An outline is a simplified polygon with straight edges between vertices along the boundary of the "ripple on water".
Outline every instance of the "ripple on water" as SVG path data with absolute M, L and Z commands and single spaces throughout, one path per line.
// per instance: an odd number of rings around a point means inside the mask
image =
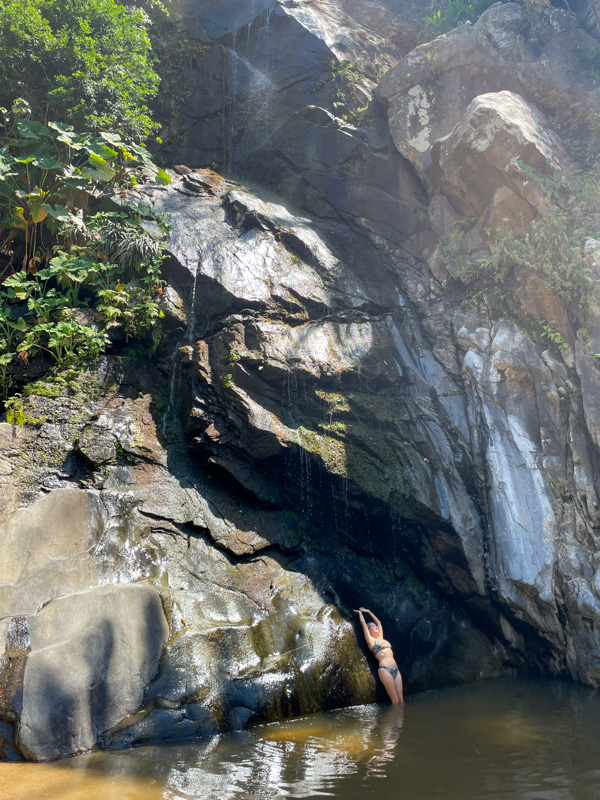
M 0 764 L 0 783 L 2 800 L 46 799 L 53 800 L 248 800 L 330 797 L 357 800 L 372 796 L 387 800 L 600 800 L 600 693 L 578 685 L 529 680 L 501 680 L 425 693 L 411 698 L 406 707 L 363 706 L 255 728 L 251 730 L 184 745 L 141 748 L 132 751 L 97 753 L 52 764 Z

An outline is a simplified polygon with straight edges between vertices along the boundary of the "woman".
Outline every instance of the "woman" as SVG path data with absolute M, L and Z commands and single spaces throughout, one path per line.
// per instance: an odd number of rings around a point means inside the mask
M 403 682 L 390 645 L 383 637 L 383 629 L 381 623 L 370 610 L 362 607 L 354 610 L 358 615 L 368 647 L 372 651 L 379 663 L 378 674 L 393 704 L 403 703 Z M 372 620 L 367 623 L 362 612 L 369 614 Z

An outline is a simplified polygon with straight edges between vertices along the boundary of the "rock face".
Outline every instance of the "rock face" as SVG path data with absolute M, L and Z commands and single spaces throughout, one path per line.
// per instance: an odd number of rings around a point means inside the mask
M 108 586 L 60 597 L 35 615 L 15 618 L 7 626 L 6 640 L 17 629 L 29 644 L 24 671 L 17 745 L 24 756 L 37 760 L 44 760 L 87 750 L 97 743 L 98 732 L 110 728 L 126 716 L 138 710 L 143 700 L 145 687 L 155 675 L 168 631 L 159 593 L 155 589 L 139 584 Z
M 486 210 L 500 187 L 508 189 L 522 201 L 521 205 L 529 206 L 527 218 L 531 219 L 546 206 L 548 201 L 541 182 L 535 183 L 531 173 L 551 177 L 557 170 L 566 175 L 573 165 L 562 143 L 536 111 L 519 96 L 511 92 L 502 92 L 479 95 L 468 106 L 460 123 L 455 126 L 450 134 L 438 140 L 432 150 L 432 162 L 430 182 L 453 206 L 462 217 L 480 217 Z M 515 207 L 519 205 L 515 197 L 510 196 L 510 205 Z M 491 209 L 487 221 L 493 221 Z M 498 208 L 497 196 L 493 205 Z
M 491 294 L 475 298 L 458 267 L 440 254 L 457 221 L 469 217 L 462 240 L 464 258 L 490 257 L 489 227 L 524 225 L 545 210 L 549 186 L 559 197 L 572 162 L 552 125 L 552 108 L 538 104 L 540 61 L 594 37 L 590 4 L 526 14 L 518 3 L 494 4 L 476 23 L 419 46 L 416 23 L 423 4 L 390 0 L 371 3 L 179 0 L 173 4 L 208 50 L 196 71 L 185 134 L 173 140 L 174 161 L 186 161 L 169 187 L 139 186 L 132 196 L 172 219 L 164 304 L 168 333 L 156 365 L 110 355 L 91 367 L 77 385 L 35 385 L 24 405 L 34 423 L 21 428 L 0 422 L 0 736 L 4 757 L 53 758 L 87 749 L 183 739 L 324 708 L 375 700 L 377 683 L 350 614 L 361 603 L 380 615 L 410 691 L 530 668 L 600 686 L 599 437 L 597 326 L 592 308 L 587 338 L 576 316 L 534 272 L 511 276 L 520 318 L 552 320 L 563 340 L 562 354 L 538 346 L 518 323 L 502 318 Z M 568 86 L 569 72 L 558 65 L 552 73 L 558 87 Z M 225 178 L 206 166 L 214 161 L 240 179 Z M 595 247 L 590 239 L 588 262 L 595 277 Z

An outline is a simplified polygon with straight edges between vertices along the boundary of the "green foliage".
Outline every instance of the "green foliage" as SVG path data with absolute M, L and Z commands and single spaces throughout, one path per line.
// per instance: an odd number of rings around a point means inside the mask
M 150 117 L 146 103 L 158 90 L 159 79 L 153 68 L 153 58 L 148 34 L 150 19 L 146 10 L 112 0 L 0 0 L 0 105 L 7 105 L 17 93 L 28 101 L 37 119 L 53 118 L 71 123 L 79 130 L 115 130 L 137 141 L 145 139 L 156 127 Z
M 227 373 L 223 375 L 222 375 L 220 379 L 222 385 L 224 389 L 228 389 L 232 387 L 233 383 L 233 378 L 231 373 Z
M 590 297 L 592 286 L 590 272 L 585 262 L 583 244 L 586 234 L 584 228 L 574 227 L 572 218 L 558 209 L 535 220 L 526 231 L 525 226 L 520 234 L 516 234 L 507 225 L 497 230 L 488 229 L 487 234 L 491 237 L 493 244 L 491 255 L 474 263 L 468 262 L 460 252 L 461 232 L 454 233 L 453 247 L 441 251 L 442 263 L 447 263 L 452 258 L 454 265 L 459 265 L 463 275 L 468 282 L 476 279 L 480 287 L 482 279 L 497 285 L 503 285 L 511 275 L 521 276 L 528 271 L 540 272 L 549 290 L 555 292 L 565 303 L 581 303 Z M 497 289 L 496 293 L 502 300 L 505 295 Z
M 509 271 L 517 275 L 530 269 L 541 273 L 549 290 L 554 291 L 563 301 L 580 303 L 589 298 L 592 286 L 590 272 L 585 262 L 582 244 L 586 232 L 581 228 L 574 228 L 571 219 L 565 214 L 557 211 L 543 216 L 533 222 L 528 230 L 517 236 L 506 226 L 496 231 L 489 231 L 495 244 L 493 257 L 480 265 L 498 282 L 503 282 Z
M 330 73 L 332 82 L 332 103 L 335 113 L 343 119 L 353 125 L 360 126 L 364 121 L 369 106 L 359 107 L 355 87 L 364 76 L 364 70 L 361 64 L 356 61 L 339 60 L 332 59 L 329 64 Z
M 490 256 L 473 263 L 469 261 L 461 249 L 464 227 L 470 221 L 460 220 L 450 234 L 441 239 L 438 252 L 442 263 L 451 265 L 461 272 L 467 282 L 477 281 L 479 288 L 484 284 L 495 286 L 495 294 L 503 301 L 507 291 L 502 288 L 511 276 L 520 277 L 528 271 L 539 272 L 550 291 L 558 295 L 567 306 L 584 303 L 591 297 L 593 287 L 590 271 L 586 264 L 585 242 L 588 237 L 600 237 L 600 168 L 586 172 L 575 171 L 566 178 L 558 169 L 549 176 L 541 176 L 524 162 L 518 163 L 548 199 L 548 211 L 526 227 L 523 222 L 521 232 L 516 232 L 508 226 L 485 231 L 492 241 Z
M 423 20 L 428 31 L 436 36 L 445 33 L 462 24 L 474 23 L 483 12 L 498 0 L 450 0 L 443 9 L 440 9 L 430 16 L 425 17 Z
M 569 349 L 569 344 L 563 337 L 556 328 L 555 320 L 550 322 L 542 324 L 542 330 L 541 334 L 542 338 L 546 340 L 550 347 L 557 350 L 562 353 Z
M 461 246 L 464 233 L 473 220 L 466 218 L 456 222 L 452 231 L 442 237 L 438 250 L 439 259 L 442 264 L 453 267 L 458 271 L 462 271 L 469 278 L 465 264 L 465 257 L 461 250 Z
M 433 15 L 422 18 L 426 32 L 435 36 L 443 34 L 461 25 L 474 23 L 488 8 L 500 0 L 450 0 L 444 7 L 437 10 Z M 549 0 L 515 0 L 524 6 L 527 14 L 537 12 L 550 5 Z M 501 2 L 509 2 L 512 0 L 501 0 Z
M 241 360 L 241 356 L 239 352 L 235 349 L 232 349 L 230 352 L 228 362 L 229 366 L 234 366 Z
M 586 171 L 575 171 L 568 176 L 567 186 L 571 194 L 567 207 L 567 212 L 574 226 L 583 229 L 585 233 L 595 238 L 600 238 L 600 164 L 593 169 Z
M 103 187 L 122 184 L 142 165 L 146 171 L 153 166 L 146 149 L 126 143 L 115 134 L 76 134 L 70 126 L 51 122 L 46 125 L 26 119 L 27 103 L 18 100 L 11 113 L 4 111 L 5 132 L 0 139 L 0 225 L 3 232 L 0 295 L 0 394 L 4 402 L 13 393 L 28 364 L 34 359 L 44 368 L 64 369 L 96 358 L 110 343 L 108 331 L 118 329 L 126 342 L 135 339 L 154 351 L 161 338 L 159 298 L 164 284 L 160 277 L 163 243 L 167 226 L 166 220 L 152 215 L 149 208 L 141 206 L 91 213 L 87 208 L 90 197 L 83 189 L 93 190 L 101 196 Z
M 160 7 L 150 11 L 152 23 L 149 31 L 150 39 L 155 60 L 155 68 L 160 80 L 160 91 L 152 102 L 152 109 L 167 127 L 176 131 L 180 125 L 185 128 L 189 124 L 185 112 L 190 100 L 190 87 L 197 83 L 195 73 L 200 63 L 210 51 L 210 47 L 201 43 L 192 37 L 184 20 L 177 20 L 163 13 Z
M 549 202 L 553 203 L 559 207 L 564 209 L 563 199 L 566 187 L 566 181 L 561 169 L 555 170 L 551 176 L 546 174 L 542 175 L 537 172 L 534 168 L 519 159 L 517 162 L 518 166 L 525 172 Z M 546 159 L 547 166 L 551 166 L 550 159 Z
M 153 167 L 149 154 L 143 147 L 126 142 L 116 134 L 103 132 L 97 134 L 75 133 L 72 127 L 63 123 L 49 122 L 45 125 L 27 118 L 30 111 L 27 101 L 20 99 L 13 102 L 11 111 L 0 108 L 4 129 L 0 142 L 0 211 L 1 229 L 8 232 L 4 241 L 0 243 L 1 249 L 7 251 L 10 245 L 13 253 L 9 268 L 17 258 L 20 266 L 30 268 L 38 264 L 45 248 L 44 231 L 52 233 L 62 225 L 70 228 L 73 236 L 81 235 L 84 226 L 82 212 L 75 211 L 73 204 L 76 191 L 104 184 L 122 183 L 141 166 L 148 168 Z

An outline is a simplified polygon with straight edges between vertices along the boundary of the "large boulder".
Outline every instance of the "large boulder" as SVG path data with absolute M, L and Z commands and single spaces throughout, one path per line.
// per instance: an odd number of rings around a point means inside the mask
M 495 92 L 506 89 L 519 92 L 519 83 L 512 64 L 507 62 L 483 33 L 471 26 L 464 26 L 416 48 L 383 76 L 376 89 L 377 96 L 387 108 L 390 131 L 396 147 L 417 169 L 421 174 L 425 174 L 431 160 L 431 149 L 436 140 L 448 134 L 461 120 L 464 112 L 471 101 L 484 92 Z
M 550 129 L 545 119 L 520 96 L 508 91 L 479 95 L 468 106 L 462 119 L 448 135 L 438 140 L 433 148 L 429 182 L 448 198 L 461 216 L 477 218 L 485 212 L 499 187 L 507 187 L 529 206 L 533 214 L 548 206 L 549 183 L 558 198 L 562 188 L 561 179 L 574 165 L 561 141 Z
M 148 585 L 109 585 L 55 599 L 37 613 L 5 620 L 2 624 L 5 648 L 10 645 L 13 631 L 18 630 L 27 650 L 18 707 L 10 710 L 18 714 L 17 745 L 24 756 L 33 760 L 47 760 L 88 750 L 98 743 L 99 735 L 139 708 L 147 685 L 156 673 L 169 629 L 159 593 Z

